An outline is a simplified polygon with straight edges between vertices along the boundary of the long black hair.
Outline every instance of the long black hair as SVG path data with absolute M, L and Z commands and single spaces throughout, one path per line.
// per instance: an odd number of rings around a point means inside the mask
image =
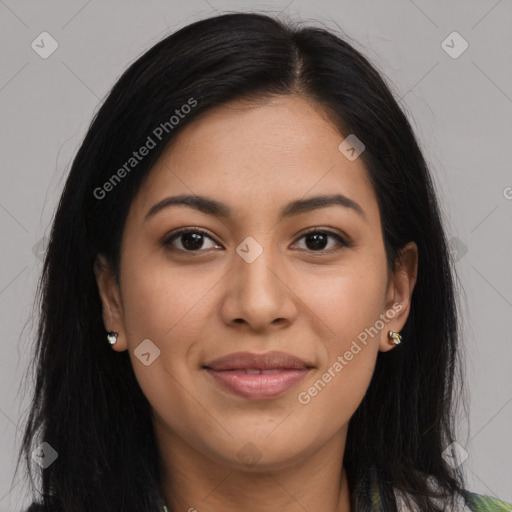
M 383 511 L 396 511 L 394 488 L 408 494 L 423 511 L 442 510 L 433 504 L 432 478 L 446 495 L 464 491 L 463 475 L 445 462 L 441 453 L 454 441 L 454 395 L 458 395 L 460 359 L 457 345 L 459 329 L 454 270 L 433 181 L 408 119 L 378 70 L 346 40 L 324 28 L 306 27 L 258 13 L 230 13 L 194 22 L 155 44 L 123 73 L 96 114 L 75 157 L 56 212 L 37 294 L 39 321 L 34 358 L 35 387 L 18 460 L 25 459 L 33 491 L 37 493 L 34 475 L 41 478 L 40 498 L 50 511 L 156 511 L 160 502 L 159 457 L 152 426 L 150 405 L 138 385 L 127 352 L 113 352 L 106 342 L 101 303 L 93 269 L 97 254 L 105 255 L 118 276 L 121 237 L 130 204 L 164 148 L 182 128 L 212 108 L 233 99 L 262 99 L 277 95 L 300 94 L 318 103 L 343 135 L 355 134 L 367 147 L 361 155 L 378 199 L 388 265 L 393 269 L 401 247 L 413 240 L 419 249 L 419 266 L 409 316 L 401 333 L 405 341 L 393 351 L 378 354 L 374 375 L 364 399 L 350 421 L 344 460 L 355 511 L 369 510 L 370 488 L 379 495 Z M 58 452 L 58 459 L 44 470 L 33 462 L 31 453 L 43 440 Z M 132 162 L 133 152 L 147 144 L 150 136 L 156 145 L 145 157 Z

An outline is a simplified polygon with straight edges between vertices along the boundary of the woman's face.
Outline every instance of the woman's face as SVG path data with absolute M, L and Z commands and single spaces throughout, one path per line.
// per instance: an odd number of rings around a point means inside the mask
M 404 265 L 394 274 L 388 274 L 377 201 L 362 160 L 338 149 L 343 138 L 317 105 L 293 94 L 255 105 L 239 102 L 222 105 L 186 127 L 165 151 L 131 205 L 122 240 L 119 289 L 106 269 L 96 271 L 104 306 L 105 327 L 120 332 L 115 350 L 128 349 L 138 382 L 152 407 L 158 439 L 193 447 L 196 452 L 212 461 L 234 467 L 280 467 L 318 451 L 328 440 L 337 439 L 342 450 L 348 423 L 368 388 L 378 352 L 394 348 L 386 336 L 389 330 L 400 331 L 406 321 L 416 274 L 416 247 L 409 243 Z M 216 359 L 242 351 L 259 355 L 274 351 L 283 352 L 302 361 L 297 367 L 283 358 L 268 358 L 272 373 L 248 374 L 242 368 L 256 368 L 261 361 L 238 359 L 215 371 L 206 367 Z M 160 203 L 182 194 L 192 198 L 189 205 Z M 177 235 L 176 231 L 186 228 L 188 233 Z

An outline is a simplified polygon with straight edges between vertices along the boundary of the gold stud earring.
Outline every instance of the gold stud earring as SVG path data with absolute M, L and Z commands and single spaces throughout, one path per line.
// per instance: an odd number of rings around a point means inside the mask
M 397 345 L 401 343 L 402 337 L 398 332 L 390 331 L 388 333 L 388 338 L 393 344 Z

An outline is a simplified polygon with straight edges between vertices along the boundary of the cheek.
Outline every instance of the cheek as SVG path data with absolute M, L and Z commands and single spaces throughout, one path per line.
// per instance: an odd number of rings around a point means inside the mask
M 139 257 L 139 266 L 127 259 L 122 279 L 123 317 L 130 357 L 138 381 L 145 394 L 153 405 L 160 403 L 168 407 L 170 403 L 169 396 L 174 396 L 173 403 L 180 407 L 180 383 L 188 381 L 193 362 L 198 360 L 201 343 L 208 340 L 208 322 L 211 318 L 210 312 L 215 311 L 215 294 L 211 291 L 218 279 L 210 275 L 198 276 L 197 272 L 171 270 L 168 264 L 141 262 Z M 149 359 L 153 360 L 153 353 L 159 355 L 148 365 L 141 364 L 141 360 L 138 356 L 142 342 L 149 339 L 153 345 L 148 344 L 150 355 Z M 173 389 L 177 392 L 169 393 Z
M 336 361 L 336 358 L 329 364 L 319 369 L 313 378 L 308 382 L 309 386 L 301 388 L 297 396 L 298 405 L 296 409 L 295 419 L 306 431 L 306 436 L 314 436 L 321 432 L 321 438 L 328 439 L 338 431 L 342 425 L 347 425 L 361 402 L 368 388 L 373 374 L 377 351 L 374 347 L 369 345 L 365 347 L 361 346 L 359 352 L 353 355 L 349 362 L 343 355 L 345 351 L 341 352 L 342 361 Z
M 308 278 L 308 286 L 301 292 L 301 297 L 305 297 L 304 302 L 316 317 L 321 320 L 325 327 L 323 336 L 324 345 L 332 355 L 346 350 L 354 338 L 364 338 L 364 333 L 374 325 L 381 314 L 386 292 L 386 269 L 379 261 L 370 259 L 361 254 L 352 259 L 357 263 L 340 266 L 326 278 Z M 368 335 L 369 339 L 378 337 Z
M 310 435 L 314 435 L 316 429 L 322 430 L 325 437 L 335 433 L 340 426 L 347 424 L 361 402 L 368 388 L 373 374 L 378 351 L 380 332 L 375 326 L 380 318 L 385 291 L 385 275 L 378 266 L 363 265 L 341 268 L 336 277 L 318 287 L 308 288 L 308 304 L 321 321 L 318 328 L 321 332 L 322 348 L 321 364 L 307 384 L 298 390 L 296 401 L 300 404 L 297 417 L 302 419 Z
M 123 313 L 130 359 L 138 383 L 154 410 L 170 418 L 180 417 L 185 423 L 193 418 L 186 419 L 190 398 L 186 391 L 191 389 L 189 378 L 190 368 L 187 364 L 194 351 L 199 348 L 197 342 L 206 329 L 197 316 L 209 299 L 204 295 L 210 287 L 207 282 L 194 288 L 194 281 L 156 266 L 150 266 L 151 271 L 127 271 L 124 278 L 123 297 Z M 143 339 L 151 341 L 144 353 L 150 352 L 150 364 L 144 364 L 144 358 L 140 356 Z
M 310 285 L 307 291 L 307 304 L 318 320 L 318 334 L 322 340 L 322 352 L 321 365 L 306 387 L 301 388 L 297 399 L 310 414 L 315 414 L 319 421 L 334 427 L 346 423 L 355 411 L 364 396 L 372 377 L 378 352 L 378 347 L 382 326 L 380 319 L 386 288 L 386 269 L 376 260 L 364 259 L 360 257 L 357 263 L 338 269 L 332 279 L 319 281 L 321 286 Z
M 146 263 L 138 268 L 134 265 L 126 266 L 123 290 L 123 302 L 124 324 L 129 336 L 129 343 L 133 344 L 140 338 L 154 338 L 155 342 L 166 346 L 175 345 L 171 340 L 186 333 L 190 336 L 199 319 L 199 314 L 209 302 L 208 292 L 215 282 L 212 276 L 204 275 L 199 276 L 195 273 L 187 270 L 171 269 L 169 263 Z

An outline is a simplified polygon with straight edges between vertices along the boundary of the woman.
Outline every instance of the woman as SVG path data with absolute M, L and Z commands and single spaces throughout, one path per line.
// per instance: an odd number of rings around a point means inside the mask
M 453 430 L 458 354 L 458 320 L 452 267 L 432 180 L 409 123 L 381 77 L 368 61 L 345 41 L 322 29 L 292 27 L 260 14 L 229 14 L 193 23 L 155 45 L 123 74 L 98 112 L 75 159 L 56 214 L 41 282 L 41 317 L 37 348 L 37 383 L 21 452 L 42 478 L 42 498 L 29 510 L 64 511 L 268 511 L 512 510 L 511 505 L 466 491 Z

